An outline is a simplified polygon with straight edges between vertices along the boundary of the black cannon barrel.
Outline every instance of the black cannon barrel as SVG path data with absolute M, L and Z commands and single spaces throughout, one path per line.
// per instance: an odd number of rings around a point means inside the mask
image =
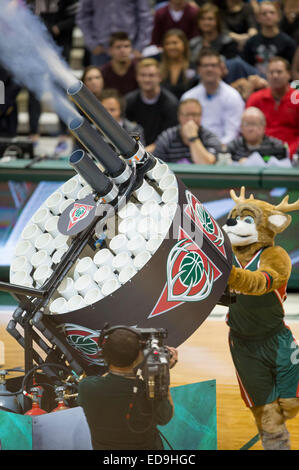
M 93 189 L 97 194 L 101 196 L 105 196 L 113 191 L 114 186 L 111 180 L 98 168 L 93 160 L 88 155 L 84 150 L 78 149 L 80 150 L 76 150 L 71 154 L 69 162 L 75 169 Z
M 129 159 L 135 155 L 138 151 L 139 147 L 138 143 L 117 123 L 94 95 L 79 79 L 77 83 L 68 88 L 67 93 L 78 106 L 110 140 L 119 150 L 125 159 Z
M 78 139 L 88 152 L 92 154 L 105 168 L 110 176 L 120 180 L 115 182 L 125 182 L 129 177 L 131 172 L 125 161 L 120 158 L 109 144 L 108 145 L 98 131 L 83 117 L 76 117 L 70 122 L 69 127 L 74 136 Z

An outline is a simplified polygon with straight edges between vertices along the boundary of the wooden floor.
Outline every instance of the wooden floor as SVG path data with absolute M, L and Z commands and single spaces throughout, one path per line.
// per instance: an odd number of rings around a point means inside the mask
M 178 348 L 179 354 L 179 362 L 172 371 L 171 378 L 171 385 L 175 386 L 216 379 L 217 401 L 217 416 L 218 450 L 239 450 L 256 436 L 257 432 L 253 418 L 250 411 L 245 405 L 241 399 L 228 347 L 228 328 L 222 320 L 208 319 L 183 345 Z M 0 339 L 5 345 L 5 364 L 1 364 L 1 348 L 0 352 L 0 368 L 9 368 L 23 365 L 23 350 L 18 344 L 5 330 L 9 317 L 0 313 Z M 287 423 L 291 435 L 292 449 L 299 450 L 299 416 Z M 293 323 L 289 322 L 288 325 L 297 339 L 299 339 L 299 323 Z M 260 440 L 251 446 L 249 450 L 262 450 Z

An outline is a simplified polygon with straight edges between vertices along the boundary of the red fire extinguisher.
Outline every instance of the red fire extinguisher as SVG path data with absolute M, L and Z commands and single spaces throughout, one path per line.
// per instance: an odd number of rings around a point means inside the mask
M 39 391 L 40 393 L 39 387 L 32 387 L 30 391 L 31 391 L 30 395 L 28 392 L 24 391 L 23 394 L 28 397 L 32 399 L 32 408 L 24 414 L 27 415 L 38 415 L 47 414 L 47 412 L 41 408 L 40 409 L 39 400 Z

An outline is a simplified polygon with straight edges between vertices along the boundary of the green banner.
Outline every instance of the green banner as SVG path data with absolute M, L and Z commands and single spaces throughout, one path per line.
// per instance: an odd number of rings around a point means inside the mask
M 32 419 L 30 416 L 26 416 L 0 410 L 0 445 L 1 450 L 32 450 Z
M 173 399 L 175 410 L 174 416 L 166 426 L 160 426 L 159 429 L 163 436 L 167 439 L 168 443 L 163 439 L 164 449 L 187 450 L 217 450 L 217 424 L 216 401 L 216 380 L 211 380 L 203 382 L 185 385 L 171 388 L 171 395 Z

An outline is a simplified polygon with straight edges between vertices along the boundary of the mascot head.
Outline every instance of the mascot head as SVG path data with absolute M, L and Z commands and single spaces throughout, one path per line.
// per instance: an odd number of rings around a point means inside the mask
M 291 216 L 286 213 L 299 209 L 299 200 L 289 205 L 288 200 L 289 196 L 287 196 L 276 206 L 263 201 L 254 199 L 252 193 L 249 198 L 245 198 L 245 189 L 243 186 L 240 191 L 240 197 L 236 196 L 235 190 L 230 191 L 231 198 L 237 203 L 230 212 L 226 223 L 223 227 L 231 242 L 233 249 L 240 249 L 250 246 L 253 251 L 260 248 L 274 245 L 274 241 L 276 234 L 280 233 L 286 229 L 292 221 Z

